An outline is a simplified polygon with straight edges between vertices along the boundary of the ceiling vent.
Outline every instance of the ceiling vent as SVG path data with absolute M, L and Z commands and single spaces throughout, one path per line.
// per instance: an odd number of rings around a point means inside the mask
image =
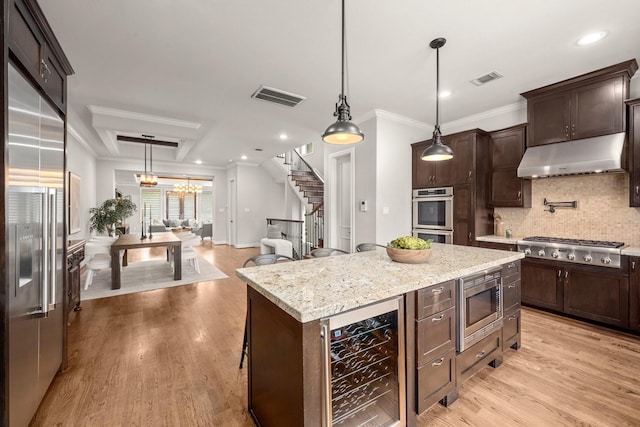
M 288 92 L 277 89 L 264 86 L 260 86 L 251 96 L 253 98 L 260 99 L 266 101 L 271 102 L 290 107 L 294 107 L 296 106 L 306 99 L 306 97 L 298 95 Z
M 488 73 L 473 80 L 471 80 L 471 83 L 477 86 L 480 86 L 491 81 L 498 79 L 503 77 L 503 75 L 496 71 L 491 71 L 493 72 Z

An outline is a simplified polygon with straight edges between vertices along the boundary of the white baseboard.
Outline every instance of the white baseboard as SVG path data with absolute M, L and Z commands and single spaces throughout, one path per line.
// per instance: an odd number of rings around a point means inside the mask
M 239 249 L 243 248 L 260 247 L 259 241 L 255 243 L 250 243 L 238 244 L 234 245 L 234 247 Z

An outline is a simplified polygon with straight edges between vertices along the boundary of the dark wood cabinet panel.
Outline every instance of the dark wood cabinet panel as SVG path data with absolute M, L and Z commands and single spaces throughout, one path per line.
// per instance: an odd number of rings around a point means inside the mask
M 461 384 L 487 364 L 491 363 L 493 367 L 499 366 L 502 362 L 502 330 L 499 329 L 464 351 L 463 353 L 459 353 L 456 358 L 456 380 L 457 384 Z
M 446 138 L 448 143 L 454 152 L 454 159 L 451 163 L 450 173 L 449 177 L 452 185 L 459 184 L 471 184 L 473 175 L 475 170 L 475 143 L 476 133 L 462 133 L 452 135 Z
M 512 244 L 500 243 L 496 242 L 478 241 L 477 243 L 478 247 L 501 250 L 510 251 L 515 251 L 517 248 L 517 246 Z
M 455 279 L 447 282 L 439 284 L 417 291 L 416 306 L 416 319 L 420 320 L 426 317 L 455 306 L 456 298 L 456 284 Z
M 638 69 L 637 61 L 633 59 L 522 94 L 527 100 L 527 111 L 528 125 L 527 146 L 534 146 L 621 132 L 626 131 L 626 116 L 623 102 L 629 97 L 629 81 Z
M 570 118 L 571 110 L 570 105 L 571 95 L 569 91 L 564 91 L 532 99 L 527 102 L 528 135 L 527 142 L 527 146 L 534 146 L 565 141 L 570 139 Z
M 597 272 L 583 268 L 570 266 L 564 268 L 564 312 L 573 315 L 624 328 L 629 327 L 629 280 L 626 275 L 616 272 L 607 273 L 601 269 Z
M 417 395 L 418 405 L 417 409 L 419 414 L 426 410 L 431 406 L 444 398 L 447 399 L 446 395 L 455 395 L 457 398 L 456 385 L 456 363 L 455 350 L 452 349 L 441 356 L 435 358 L 417 369 L 417 380 L 418 384 Z
M 456 317 L 455 319 L 456 311 L 454 306 L 439 313 L 434 314 L 416 322 L 416 328 L 417 352 L 416 359 L 419 366 L 426 364 L 435 357 L 442 353 L 451 349 L 455 348 L 456 332 Z
M 630 309 L 629 318 L 629 327 L 634 330 L 640 331 L 640 257 L 630 257 L 629 266 L 630 278 L 629 276 L 630 286 L 629 305 Z
M 468 246 L 472 244 L 474 238 L 473 233 L 473 204 L 472 193 L 470 184 L 454 185 L 454 236 L 453 240 L 454 244 Z
M 521 293 L 522 303 L 534 306 L 551 309 L 558 311 L 562 311 L 564 302 L 563 295 L 563 289 L 561 277 L 562 273 L 562 269 L 555 264 L 551 264 L 547 261 L 541 261 L 533 259 L 526 259 L 522 261 L 521 288 Z
M 521 344 L 521 311 L 519 307 L 506 311 L 505 310 L 503 321 L 503 329 L 502 331 L 503 335 L 502 348 L 505 352 L 508 348 L 519 349 Z
M 629 117 L 630 121 L 629 126 L 629 182 L 630 196 L 629 201 L 630 207 L 640 207 L 640 98 L 626 102 L 629 106 Z
M 10 56 L 21 69 L 30 75 L 31 80 L 50 101 L 64 114 L 66 110 L 66 76 L 73 74 L 73 70 L 50 27 L 40 8 L 35 0 L 10 0 L 8 42 Z
M 424 150 L 429 144 L 425 142 L 412 145 L 412 189 L 428 188 L 433 186 L 431 181 L 435 173 L 435 162 L 428 162 L 421 160 L 420 156 Z
M 517 177 L 517 170 L 525 150 L 526 123 L 491 133 L 491 178 L 490 183 L 491 191 L 489 203 L 491 207 L 531 207 L 531 181 Z
M 503 285 L 503 310 L 507 311 L 520 306 L 521 296 L 521 283 L 518 275 L 518 280 L 504 280 Z

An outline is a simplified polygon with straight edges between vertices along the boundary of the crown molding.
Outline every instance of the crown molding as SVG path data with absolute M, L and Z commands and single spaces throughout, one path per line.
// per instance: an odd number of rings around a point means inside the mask
M 72 136 L 76 140 L 77 140 L 84 149 L 95 158 L 99 157 L 97 153 L 93 148 L 79 132 L 72 126 L 67 123 L 67 133 Z
M 93 105 L 89 105 L 88 108 L 94 116 L 96 115 L 100 115 L 117 118 L 141 121 L 189 129 L 196 130 L 200 128 L 201 124 L 199 123 L 164 117 L 129 111 L 97 106 Z
M 475 128 L 478 121 L 484 120 L 503 115 L 512 112 L 520 110 L 526 110 L 526 101 L 522 100 L 515 103 L 500 107 L 456 120 L 444 123 L 440 126 L 445 133 L 447 128 L 463 128 L 467 125 Z

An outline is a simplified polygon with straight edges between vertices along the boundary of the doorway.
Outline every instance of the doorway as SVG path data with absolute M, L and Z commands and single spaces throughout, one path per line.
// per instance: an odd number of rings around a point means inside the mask
M 236 243 L 236 191 L 236 183 L 235 179 L 229 180 L 228 193 L 228 204 L 229 210 L 228 225 L 227 229 L 228 233 L 229 245 L 234 247 Z
M 354 163 L 355 149 L 352 148 L 338 152 L 329 155 L 329 169 L 331 179 L 329 189 L 329 246 L 349 252 L 354 252 L 354 246 L 352 237 L 354 232 L 355 200 L 355 170 Z

